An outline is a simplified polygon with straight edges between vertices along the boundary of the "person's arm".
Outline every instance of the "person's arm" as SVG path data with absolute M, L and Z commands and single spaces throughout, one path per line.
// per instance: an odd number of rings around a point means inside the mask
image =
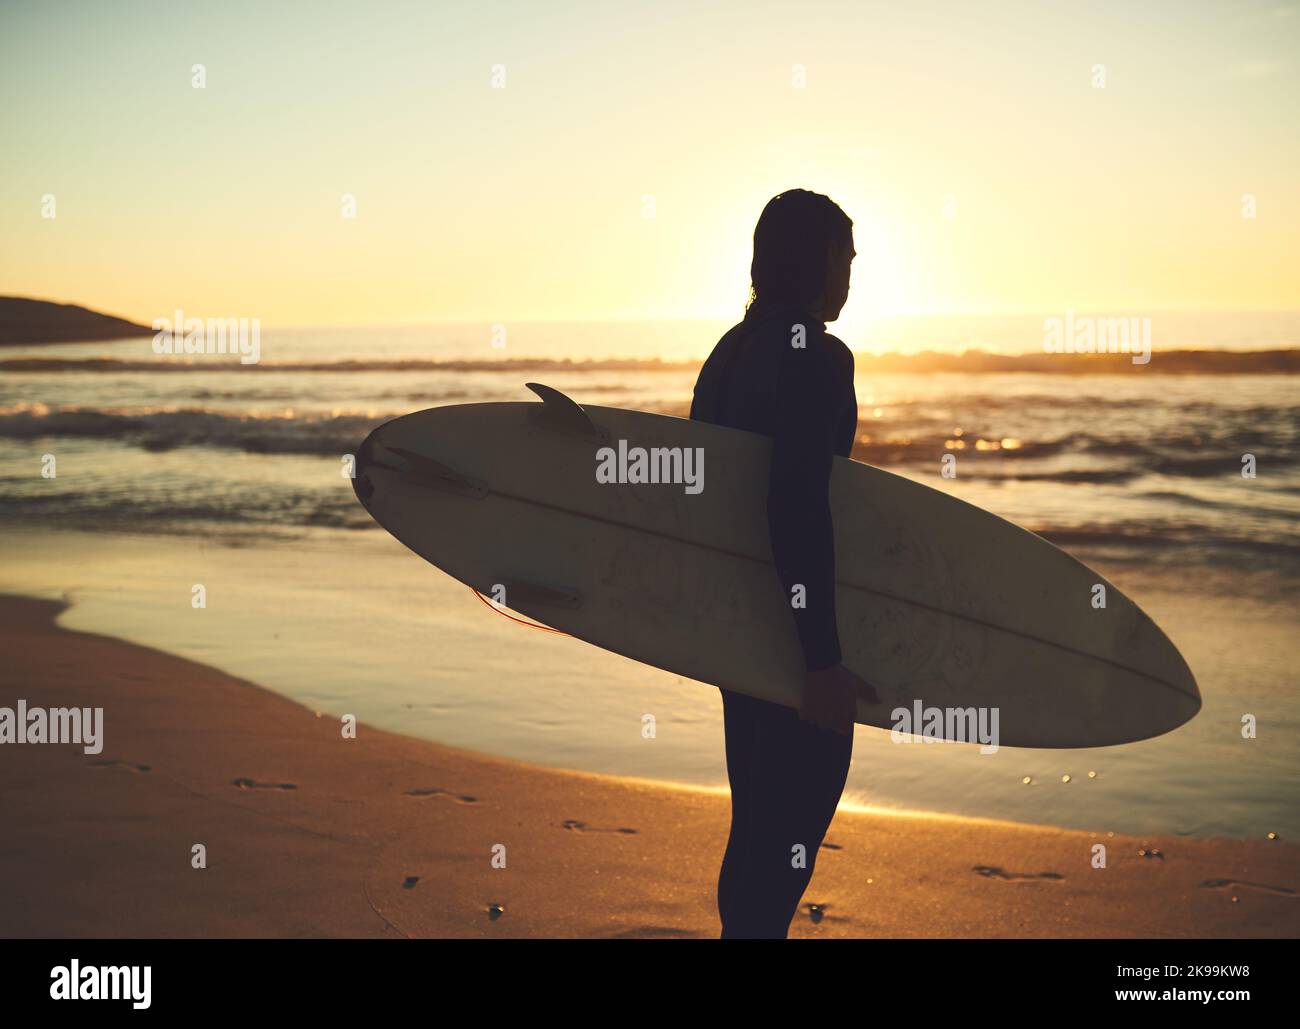
M 876 705 L 881 702 L 874 688 L 842 664 L 835 603 L 834 527 L 829 502 L 829 484 L 835 450 L 837 426 L 836 402 L 851 390 L 853 371 L 851 354 L 832 349 L 796 351 L 784 355 L 777 406 L 768 501 L 770 538 L 775 564 L 790 604 L 795 586 L 804 586 L 806 607 L 791 608 L 804 657 L 805 671 L 799 716 L 821 728 L 851 737 L 859 698 Z
M 817 672 L 839 665 L 841 655 L 836 620 L 834 535 L 828 492 L 835 448 L 836 404 L 851 380 L 852 369 L 839 366 L 834 354 L 810 341 L 808 349 L 791 348 L 783 354 L 776 402 L 768 502 L 769 530 L 774 563 L 785 590 L 787 603 L 793 603 L 795 587 L 804 587 L 804 607 L 791 607 L 807 671 Z M 847 374 L 849 383 L 839 380 Z

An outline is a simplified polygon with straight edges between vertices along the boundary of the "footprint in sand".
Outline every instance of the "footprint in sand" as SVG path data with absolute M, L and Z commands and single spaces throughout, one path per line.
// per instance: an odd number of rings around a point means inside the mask
M 1200 888 L 1207 889 L 1232 889 L 1237 888 L 1255 890 L 1279 896 L 1293 897 L 1297 896 L 1296 891 L 1288 888 L 1239 880 L 1227 879 L 1210 879 L 1199 884 Z
M 833 905 L 829 903 L 820 903 L 808 902 L 800 905 L 800 911 L 806 913 L 812 925 L 820 925 L 834 923 L 839 923 L 847 925 L 852 923 L 852 919 L 846 914 L 834 914 L 829 912 Z
M 563 828 L 570 831 L 580 833 L 611 833 L 627 835 L 637 834 L 638 830 L 631 828 L 600 828 L 590 827 L 585 823 L 571 818 L 562 823 Z
M 107 759 L 95 761 L 89 764 L 93 767 L 99 767 L 108 768 L 110 767 L 121 768 L 138 774 L 151 772 L 151 766 L 120 760 L 114 760 Z
M 459 794 L 443 788 L 421 788 L 406 791 L 405 795 L 416 798 L 435 797 L 445 797 L 457 803 L 468 805 L 474 804 L 478 802 L 476 797 L 468 795 Z
M 999 867 L 985 866 L 974 866 L 972 870 L 983 877 L 996 878 L 1006 881 L 1063 881 L 1065 877 L 1061 874 L 1052 872 L 1030 873 L 1023 873 L 1009 872 Z
M 232 785 L 241 790 L 265 789 L 276 790 L 297 790 L 296 784 L 288 783 L 275 783 L 261 782 L 245 777 L 240 777 L 232 781 Z

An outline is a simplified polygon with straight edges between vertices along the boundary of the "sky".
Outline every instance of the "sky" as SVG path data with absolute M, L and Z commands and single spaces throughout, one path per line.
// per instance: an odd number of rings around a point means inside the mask
M 0 6 L 0 292 L 79 303 L 146 322 L 179 308 L 200 316 L 260 317 L 265 325 L 360 325 L 462 321 L 736 318 L 745 304 L 753 224 L 769 196 L 795 186 L 830 194 L 854 220 L 857 257 L 847 317 L 1059 311 L 1300 309 L 1300 131 L 1300 0 L 1124 3 L 621 2 L 319 3 L 6 3 Z

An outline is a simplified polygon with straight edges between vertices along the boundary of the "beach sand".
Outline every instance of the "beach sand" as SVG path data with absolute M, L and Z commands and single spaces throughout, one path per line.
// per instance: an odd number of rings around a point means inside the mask
M 0 745 L 0 935 L 8 937 L 706 937 L 718 934 L 712 892 L 729 822 L 726 795 L 529 766 L 360 727 L 356 739 L 344 739 L 339 722 L 208 667 L 110 638 L 65 631 L 54 624 L 59 604 L 0 597 L 1 707 L 103 707 L 105 746 L 97 756 L 72 745 Z M 1120 836 L 942 817 L 840 811 L 791 934 L 795 937 L 1295 937 L 1300 935 L 1300 847 L 1285 841 Z M 1107 869 L 1091 868 L 1092 846 L 1107 845 Z M 207 868 L 191 867 L 193 845 L 206 847 Z M 504 844 L 507 868 L 492 868 L 494 846 Z M 825 906 L 816 922 L 807 903 Z

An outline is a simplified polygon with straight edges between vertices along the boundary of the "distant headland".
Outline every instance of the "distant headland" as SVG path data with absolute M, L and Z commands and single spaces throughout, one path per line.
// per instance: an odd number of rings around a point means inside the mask
M 20 297 L 0 296 L 0 346 L 8 345 L 99 341 L 153 335 L 150 327 L 78 306 Z

